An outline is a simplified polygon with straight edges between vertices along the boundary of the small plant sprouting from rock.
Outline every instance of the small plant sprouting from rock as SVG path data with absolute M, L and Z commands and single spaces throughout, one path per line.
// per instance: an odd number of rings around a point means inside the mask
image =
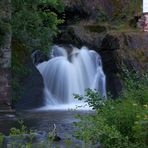
M 57 134 L 57 130 L 56 132 L 57 128 L 55 123 L 53 126 L 53 130 L 52 131 L 48 133 L 48 136 L 49 140 L 54 141 L 60 141 L 61 139 Z

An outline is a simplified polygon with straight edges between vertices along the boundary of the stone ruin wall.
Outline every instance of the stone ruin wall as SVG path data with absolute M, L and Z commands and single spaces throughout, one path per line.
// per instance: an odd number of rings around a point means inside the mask
M 11 14 L 11 0 L 1 0 L 0 3 L 0 111 L 3 111 L 8 110 L 12 107 L 10 107 L 11 101 L 11 69 L 10 71 L 11 65 L 11 28 L 10 24 Z

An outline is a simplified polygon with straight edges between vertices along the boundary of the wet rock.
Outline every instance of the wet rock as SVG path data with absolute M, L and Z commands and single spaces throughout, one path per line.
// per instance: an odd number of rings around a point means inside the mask
M 99 143 L 94 146 L 96 148 L 101 148 L 101 144 Z
M 100 54 L 102 58 L 103 68 L 104 72 L 106 75 L 106 81 L 107 91 L 110 92 L 113 98 L 117 97 L 121 92 L 122 90 L 122 81 L 119 79 L 118 74 L 120 72 L 119 65 L 118 54 L 116 50 L 112 51 L 113 50 L 105 50 L 104 52 L 104 50 L 100 52 Z
M 58 141 L 62 140 L 61 139 L 58 135 L 55 135 L 52 140 L 57 142 Z
M 101 44 L 101 48 L 100 46 L 101 50 L 116 50 L 120 48 L 120 43 L 118 42 L 120 42 L 119 38 L 116 37 L 116 36 L 109 34 L 107 34 L 103 39 Z
M 71 44 L 75 46 L 80 48 L 84 45 L 89 47 L 93 49 L 100 49 L 102 40 L 104 37 L 104 33 L 101 34 L 97 32 L 94 32 L 94 28 L 97 29 L 94 23 L 93 22 L 90 26 L 89 22 L 87 25 L 87 21 L 81 21 L 79 24 L 75 25 L 69 26 L 60 33 L 54 41 L 55 43 L 60 44 Z M 94 26 L 93 30 L 92 31 L 92 26 Z
M 67 30 L 64 30 L 57 36 L 58 37 L 54 39 L 54 43 L 57 44 L 67 44 L 70 45 L 68 44 L 77 45 L 77 47 L 80 47 L 82 45 L 81 40 L 77 35 L 76 36 L 75 29 L 71 26 L 67 28 L 65 29 Z
M 36 65 L 40 63 L 48 60 L 48 59 L 47 55 L 42 52 L 43 51 L 38 50 L 34 50 L 33 52 L 32 50 L 32 54 L 31 57 L 34 65 L 35 64 Z
M 89 47 L 91 49 L 95 50 L 101 55 L 103 63 L 103 68 L 107 78 L 107 87 L 108 91 L 110 91 L 113 96 L 114 97 L 118 96 L 120 93 L 122 89 L 122 82 L 119 77 L 123 72 L 125 67 L 126 67 L 131 70 L 132 69 L 140 72 L 145 71 L 146 68 L 147 70 L 148 60 L 148 56 L 146 51 L 148 50 L 148 34 L 146 33 L 137 32 L 117 33 L 98 33 L 97 30 L 92 30 L 88 27 L 93 26 L 95 26 L 95 23 L 90 21 L 91 22 L 82 21 L 76 25 L 68 26 L 67 29 L 62 31 L 58 38 L 58 43 L 71 44 L 75 46 L 80 47 L 84 45 Z
M 25 78 L 24 79 L 22 83 L 23 87 L 23 92 L 22 90 L 21 96 L 16 105 L 15 104 L 16 109 L 33 109 L 31 108 L 41 107 L 44 103 L 43 96 L 43 92 L 44 86 L 43 79 L 40 73 L 37 69 L 35 65 L 33 63 L 30 57 L 29 60 L 27 62 L 27 67 L 30 71 L 27 77 Z

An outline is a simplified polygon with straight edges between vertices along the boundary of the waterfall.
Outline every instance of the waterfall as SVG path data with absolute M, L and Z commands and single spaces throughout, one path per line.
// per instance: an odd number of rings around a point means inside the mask
M 84 95 L 86 89 L 89 88 L 94 89 L 100 92 L 100 95 L 106 97 L 105 75 L 102 68 L 102 64 L 100 55 L 96 52 L 85 47 L 82 47 L 81 49 L 71 46 L 71 48 L 61 47 L 56 45 L 52 47 L 52 49 L 49 60 L 44 62 L 37 65 L 37 67 L 41 74 L 43 78 L 45 87 L 44 92 L 45 104 L 48 105 L 71 104 L 75 104 L 78 100 L 74 99 L 73 94 L 77 94 Z

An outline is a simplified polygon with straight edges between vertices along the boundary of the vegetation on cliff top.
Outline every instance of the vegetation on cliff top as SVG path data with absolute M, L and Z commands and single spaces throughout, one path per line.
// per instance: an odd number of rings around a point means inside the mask
M 107 28 L 109 32 L 115 31 L 119 32 L 132 31 L 138 31 L 136 25 L 137 27 L 137 23 L 138 19 L 142 13 L 142 1 L 138 0 L 125 0 L 127 1 L 119 0 L 112 0 L 112 1 L 114 8 L 113 13 L 112 15 L 108 15 L 100 6 L 100 9 L 98 9 L 97 14 L 98 15 L 97 20 L 98 24 L 105 26 Z

